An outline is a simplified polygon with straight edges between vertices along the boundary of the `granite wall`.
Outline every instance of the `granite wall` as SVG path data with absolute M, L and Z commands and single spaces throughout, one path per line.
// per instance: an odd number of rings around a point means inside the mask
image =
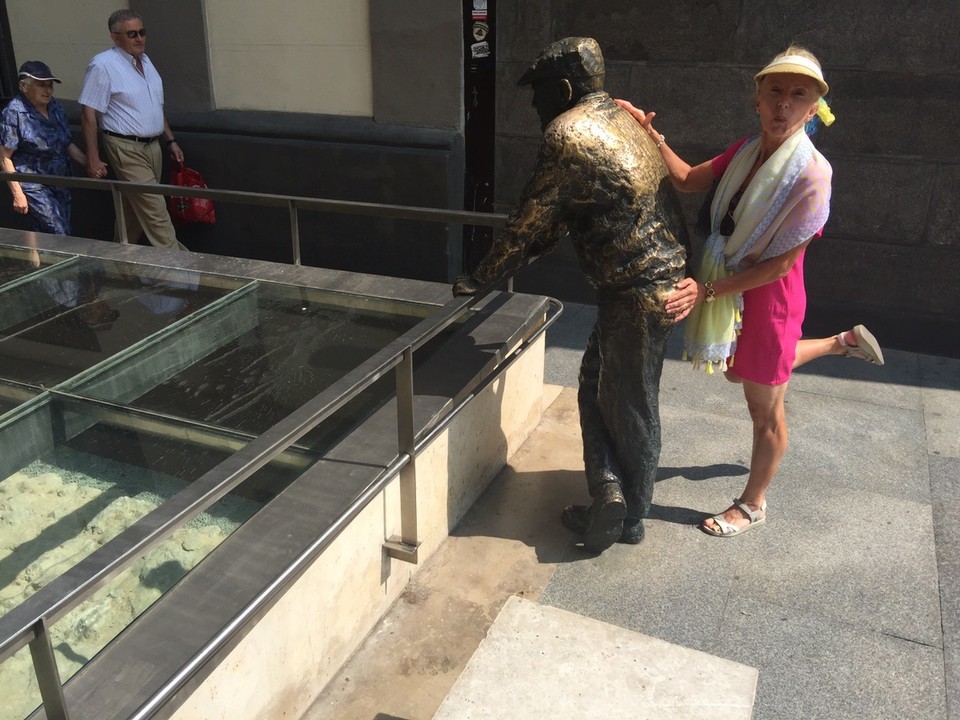
M 515 81 L 544 45 L 565 35 L 595 36 L 606 54 L 608 91 L 658 113 L 656 125 L 679 154 L 692 163 L 707 159 L 756 127 L 751 75 L 792 40 L 806 46 L 821 58 L 831 90 L 829 99 L 838 121 L 821 133 L 816 143 L 834 166 L 833 210 L 823 238 L 811 245 L 805 262 L 809 305 L 806 333 L 833 332 L 854 322 L 868 322 L 888 346 L 960 355 L 960 194 L 960 5 L 954 0 L 931 0 L 925 3 L 808 0 L 789 4 L 746 0 L 651 2 L 628 0 L 597 0 L 587 3 L 564 0 L 533 0 L 499 5 L 497 185 L 498 211 L 509 211 L 533 165 L 540 134 L 529 88 L 517 88 Z M 566 245 L 523 273 L 516 287 L 579 301 L 592 301 L 592 293 L 579 274 L 572 251 Z M 689 219 L 695 216 L 701 197 L 683 196 Z
M 368 119 L 288 113 L 241 111 L 213 111 L 205 113 L 167 113 L 189 166 L 201 170 L 208 187 L 223 190 L 435 208 L 453 208 L 462 201 L 463 153 L 461 134 L 449 130 L 381 124 Z M 461 227 L 439 223 L 302 210 L 297 214 L 303 265 L 451 283 L 461 269 Z M 293 262 L 290 217 L 286 208 L 217 201 L 215 225 L 189 225 L 178 229 L 178 238 L 192 251 L 278 262 Z M 109 192 L 79 189 L 73 191 L 73 236 L 107 240 L 113 239 L 114 211 Z M 0 226 L 26 229 L 25 219 L 13 213 L 9 202 L 0 202 Z M 79 130 L 79 105 L 63 102 L 74 121 L 74 141 L 82 146 Z M 74 166 L 74 174 L 83 176 L 83 169 Z

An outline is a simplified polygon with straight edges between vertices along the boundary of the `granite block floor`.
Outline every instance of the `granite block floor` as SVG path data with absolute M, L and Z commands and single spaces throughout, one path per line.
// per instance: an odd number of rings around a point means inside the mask
M 321 697 L 305 718 L 421 719 L 433 717 L 509 596 L 517 596 L 754 668 L 759 672 L 753 718 L 909 718 L 913 720 L 960 720 L 960 426 L 960 360 L 889 350 L 884 368 L 840 357 L 817 360 L 796 372 L 787 395 L 791 445 L 769 494 L 769 524 L 735 539 L 711 538 L 695 528 L 703 517 L 723 509 L 744 485 L 750 454 L 750 425 L 740 388 L 719 377 L 695 373 L 680 359 L 680 332 L 674 335 L 661 383 L 663 450 L 647 537 L 640 546 L 616 545 L 598 557 L 585 553 L 557 520 L 564 504 L 586 501 L 575 394 L 579 361 L 596 314 L 592 306 L 570 304 L 548 333 L 543 422 Z

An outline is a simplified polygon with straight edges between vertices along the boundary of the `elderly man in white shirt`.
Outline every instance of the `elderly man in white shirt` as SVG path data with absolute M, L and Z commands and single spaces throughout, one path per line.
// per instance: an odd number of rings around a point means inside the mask
M 87 174 L 94 178 L 106 177 L 108 165 L 100 159 L 97 130 L 101 129 L 104 155 L 118 178 L 135 183 L 159 183 L 161 179 L 163 148 L 167 148 L 173 160 L 181 164 L 184 157 L 164 115 L 162 79 L 145 53 L 146 33 L 141 16 L 127 8 L 113 13 L 107 22 L 115 46 L 94 56 L 88 66 L 78 101 L 82 106 L 81 126 L 87 153 Z M 143 232 L 152 245 L 163 248 L 186 249 L 178 240 L 162 195 L 124 193 L 123 204 L 127 240 L 137 242 Z

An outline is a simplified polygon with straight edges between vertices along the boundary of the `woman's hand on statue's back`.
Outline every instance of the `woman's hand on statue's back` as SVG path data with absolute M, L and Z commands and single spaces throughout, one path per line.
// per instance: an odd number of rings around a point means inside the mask
M 678 322 L 687 317 L 701 297 L 701 285 L 693 278 L 688 277 L 677 283 L 674 291 L 665 297 L 664 302 L 665 311 L 672 317 L 674 322 Z

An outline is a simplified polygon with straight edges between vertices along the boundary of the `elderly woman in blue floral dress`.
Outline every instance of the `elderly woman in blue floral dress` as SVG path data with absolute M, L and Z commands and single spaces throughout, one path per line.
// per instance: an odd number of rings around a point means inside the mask
M 61 82 L 44 62 L 28 60 L 19 70 L 19 94 L 12 99 L 0 114 L 0 164 L 4 171 L 66 176 L 71 176 L 71 159 L 81 165 L 86 165 L 86 156 L 71 140 L 71 135 L 63 107 L 53 97 L 53 84 Z M 53 234 L 70 234 L 71 193 L 68 187 L 8 181 L 13 199 L 13 208 L 16 213 L 26 215 L 30 229 Z

